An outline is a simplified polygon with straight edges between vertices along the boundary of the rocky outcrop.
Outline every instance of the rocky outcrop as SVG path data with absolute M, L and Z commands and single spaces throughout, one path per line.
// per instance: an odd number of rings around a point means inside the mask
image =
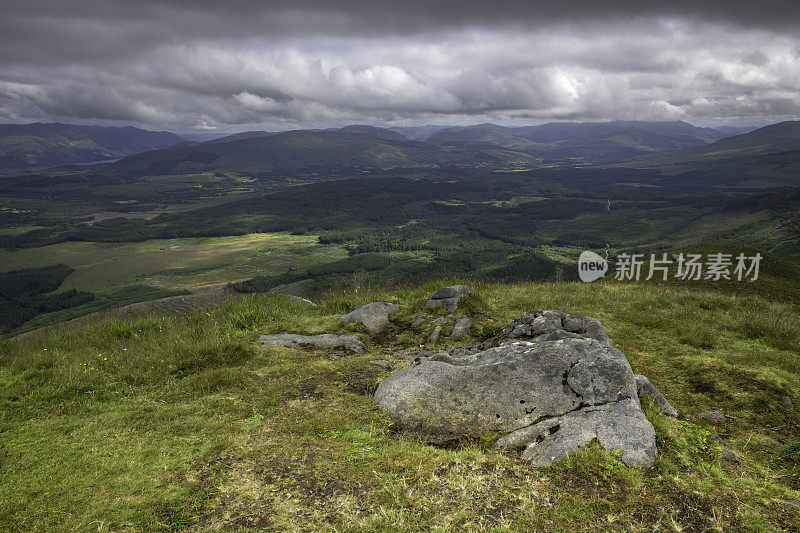
M 337 353 L 341 353 L 351 355 L 361 355 L 364 351 L 364 344 L 354 335 L 343 335 L 323 334 L 311 336 L 294 334 L 277 334 L 273 335 L 263 335 L 258 338 L 262 345 L 268 347 L 281 347 L 286 348 L 301 349 L 308 346 L 322 348 Z
M 678 412 L 652 384 L 647 377 L 640 375 L 635 376 L 637 387 L 637 391 L 640 398 L 644 397 L 648 398 L 658 405 L 662 412 L 667 416 L 676 417 L 678 416 Z
M 468 335 L 471 325 L 471 320 L 468 318 L 458 318 L 455 322 L 452 332 L 449 338 L 454 341 L 459 341 Z
M 444 286 L 434 292 L 426 303 L 426 309 L 433 309 L 439 307 L 445 307 L 448 311 L 453 312 L 457 309 L 459 301 L 465 296 L 470 295 L 470 289 L 464 285 Z
M 606 448 L 619 450 L 623 461 L 630 466 L 648 466 L 653 464 L 656 450 L 654 429 L 640 409 L 635 376 L 625 356 L 611 345 L 601 324 L 595 320 L 553 311 L 538 311 L 514 322 L 503 335 L 503 344 L 479 352 L 456 356 L 440 353 L 416 359 L 411 366 L 394 372 L 379 385 L 374 397 L 377 403 L 401 429 L 428 442 L 441 444 L 467 437 L 482 437 L 492 432 L 503 434 L 494 444 L 499 447 L 523 449 L 523 455 L 537 465 L 546 466 L 596 439 Z
M 396 312 L 400 310 L 400 306 L 386 302 L 373 302 L 362 306 L 340 317 L 340 321 L 346 324 L 360 321 L 371 334 L 375 334 L 381 332 L 388 321 L 389 314 Z

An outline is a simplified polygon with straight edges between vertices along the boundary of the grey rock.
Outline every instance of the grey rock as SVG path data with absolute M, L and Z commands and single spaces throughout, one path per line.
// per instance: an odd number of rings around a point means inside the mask
M 294 334 L 278 334 L 274 335 L 263 335 L 258 338 L 263 346 L 270 347 L 281 347 L 297 349 L 301 349 L 307 346 L 317 347 L 336 352 L 342 351 L 360 355 L 364 353 L 364 344 L 354 335 L 342 335 L 324 334 L 311 336 Z
M 731 462 L 736 463 L 740 463 L 740 459 L 738 455 L 735 451 L 725 448 L 721 448 L 720 453 L 721 457 Z
M 727 421 L 728 417 L 722 411 L 718 410 L 711 410 L 709 411 L 705 411 L 698 413 L 698 416 L 706 420 L 717 423 L 723 423 Z
M 421 325 L 425 322 L 425 319 L 421 317 L 416 317 L 411 324 L 411 328 L 415 329 Z
M 723 439 L 718 434 L 714 433 L 711 433 L 711 437 L 713 441 L 719 444 L 724 444 L 727 442 Z
M 779 447 L 783 446 L 777 441 L 771 438 L 765 438 L 759 440 L 759 444 L 763 445 L 764 446 L 771 446 Z
M 393 367 L 392 363 L 386 360 L 378 359 L 379 360 L 374 360 L 370 361 L 370 364 L 377 366 L 385 370 L 391 370 Z
M 782 500 L 785 504 L 798 508 L 800 508 L 800 501 L 794 500 Z
M 794 405 L 790 396 L 786 395 L 785 394 L 782 398 L 782 403 L 787 409 L 792 410 L 794 409 Z
M 456 341 L 459 341 L 468 335 L 471 325 L 471 320 L 468 318 L 460 318 L 456 320 L 456 321 L 449 339 Z
M 501 334 L 502 339 L 507 342 L 512 340 L 521 339 L 537 341 L 546 341 L 571 338 L 593 338 L 601 342 L 610 342 L 604 328 L 600 322 L 591 318 L 573 315 L 568 315 L 559 311 L 547 310 L 537 310 L 532 314 L 528 314 L 512 322 Z
M 433 320 L 432 321 L 433 324 L 438 324 L 443 325 L 447 323 L 448 319 L 445 317 L 440 317 Z
M 429 339 L 428 340 L 428 344 L 435 344 L 438 342 L 442 329 L 442 325 L 436 325 L 436 326 Z
M 454 285 L 441 288 L 434 292 L 426 303 L 426 309 L 433 309 L 439 307 L 445 307 L 448 311 L 453 312 L 457 309 L 460 299 L 470 294 L 469 288 L 463 285 Z
M 380 333 L 388 321 L 389 314 L 399 311 L 400 307 L 395 304 L 384 302 L 373 302 L 360 307 L 344 315 L 340 316 L 340 321 L 346 324 L 356 322 L 361 322 L 371 334 Z
M 647 397 L 657 404 L 663 413 L 668 416 L 674 417 L 678 417 L 678 412 L 652 384 L 646 376 L 642 375 L 635 375 L 637 390 L 639 397 Z
M 519 341 L 460 356 L 437 354 L 394 372 L 378 386 L 374 400 L 403 431 L 428 442 L 441 444 L 467 437 L 479 437 L 489 432 L 505 433 L 495 446 L 524 449 L 523 455 L 537 465 L 548 465 L 596 438 L 606 448 L 619 450 L 625 463 L 632 466 L 648 466 L 653 464 L 656 450 L 654 429 L 642 412 L 638 402 L 636 380 L 625 356 L 608 343 L 587 336 L 539 342 Z M 540 314 L 549 329 L 557 316 L 560 324 L 564 313 L 549 312 Z

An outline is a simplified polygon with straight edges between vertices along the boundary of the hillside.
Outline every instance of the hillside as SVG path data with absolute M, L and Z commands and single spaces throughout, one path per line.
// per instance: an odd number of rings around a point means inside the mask
M 222 170 L 236 171 L 277 176 L 296 176 L 304 174 L 332 174 L 404 167 L 435 167 L 496 162 L 495 158 L 485 154 L 446 150 L 424 142 L 412 141 L 396 132 L 365 126 L 353 126 L 335 130 L 318 131 L 298 130 L 271 135 L 258 133 L 242 134 L 205 143 L 190 143 L 126 158 L 111 166 L 113 170 L 142 174 L 167 174 Z
M 438 131 L 425 140 L 434 145 L 487 150 L 501 148 L 520 151 L 540 157 L 544 162 L 559 163 L 606 163 L 624 160 L 646 153 L 661 152 L 711 142 L 723 137 L 723 133 L 707 128 L 698 128 L 684 122 L 658 122 L 617 121 L 594 123 L 552 123 L 527 127 L 505 127 L 489 124 L 450 128 Z
M 627 167 L 654 169 L 670 174 L 693 173 L 698 176 L 714 174 L 728 173 L 730 180 L 738 179 L 744 181 L 750 178 L 755 183 L 759 181 L 772 185 L 789 185 L 797 183 L 796 178 L 800 169 L 800 121 L 788 121 L 771 125 L 743 134 L 725 138 L 707 145 L 691 147 L 664 153 L 643 156 L 624 163 Z
M 132 127 L 107 127 L 89 126 L 55 123 L 35 123 L 26 125 L 8 124 L 0 124 L 0 171 L 19 170 L 31 168 L 86 163 L 118 158 L 151 150 L 166 148 L 185 141 L 181 137 L 167 132 L 147 131 Z
M 636 372 L 646 374 L 680 412 L 679 419 L 668 418 L 644 400 L 644 412 L 655 428 L 658 453 L 653 469 L 629 469 L 614 455 L 593 444 L 549 468 L 536 468 L 513 453 L 500 453 L 479 440 L 443 447 L 425 445 L 398 432 L 370 398 L 377 382 L 410 362 L 397 350 L 422 345 L 431 331 L 408 327 L 413 317 L 435 318 L 439 313 L 424 309 L 425 298 L 443 282 L 384 291 L 356 288 L 345 294 L 316 295 L 317 308 L 286 298 L 249 298 L 176 318 L 104 319 L 86 326 L 0 343 L 0 530 L 126 530 L 170 531 L 279 529 L 328 530 L 658 530 L 792 530 L 800 521 L 800 438 L 798 345 L 800 317 L 796 305 L 705 290 L 687 292 L 677 287 L 620 283 L 515 285 L 470 283 L 473 292 L 456 313 L 473 319 L 466 343 L 490 337 L 515 318 L 542 307 L 598 318 Z M 353 333 L 367 344 L 364 357 L 343 357 L 323 351 L 259 347 L 260 333 Z M 382 334 L 371 336 L 360 326 L 343 326 L 336 317 L 370 301 L 391 301 L 403 305 Z M 731 418 L 721 424 L 702 419 L 699 412 L 719 408 Z M 736 452 L 738 463 L 723 458 L 723 448 Z M 447 339 L 437 349 L 455 345 Z

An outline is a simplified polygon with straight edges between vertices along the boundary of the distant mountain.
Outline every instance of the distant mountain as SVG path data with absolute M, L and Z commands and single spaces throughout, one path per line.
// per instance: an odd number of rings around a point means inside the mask
M 371 171 L 403 167 L 433 167 L 457 165 L 492 164 L 500 161 L 491 155 L 443 148 L 428 143 L 413 141 L 394 131 L 368 126 L 350 126 L 337 130 L 315 131 L 299 130 L 273 134 L 262 132 L 240 134 L 204 143 L 185 143 L 169 148 L 128 157 L 109 167 L 123 172 L 139 174 L 164 174 L 187 173 L 214 170 L 227 170 L 279 176 L 294 176 L 306 174 L 335 174 L 345 172 Z
M 722 133 L 725 137 L 729 137 L 739 135 L 753 131 L 763 126 L 750 125 L 752 126 L 721 126 L 714 128 L 716 130 Z
M 716 175 L 728 177 L 727 182 L 754 180 L 751 185 L 763 186 L 796 185 L 800 178 L 800 121 L 787 121 L 761 128 L 746 134 L 725 138 L 710 144 L 636 158 L 622 164 L 629 167 L 655 169 L 668 174 L 681 174 L 690 173 L 707 176 Z
M 413 140 L 423 140 L 440 131 L 453 127 L 454 126 L 442 125 L 426 125 L 424 126 L 399 126 L 386 128 L 399 133 L 400 133 Z
M 448 128 L 432 135 L 425 141 L 436 145 L 488 151 L 494 148 L 518 151 L 539 157 L 543 162 L 584 164 L 617 162 L 643 154 L 659 152 L 712 142 L 723 137 L 722 133 L 709 128 L 698 128 L 684 122 L 660 122 L 616 121 L 599 123 L 552 123 L 527 127 L 506 127 L 489 124 Z
M 0 170 L 18 170 L 62 165 L 88 163 L 118 158 L 151 150 L 166 148 L 186 140 L 172 133 L 148 131 L 132 127 L 109 127 L 89 126 L 55 123 L 34 123 L 25 125 L 9 124 L 0 125 Z

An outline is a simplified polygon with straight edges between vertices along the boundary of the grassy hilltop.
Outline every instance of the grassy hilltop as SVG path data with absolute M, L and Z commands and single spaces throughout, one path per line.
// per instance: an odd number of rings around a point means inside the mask
M 0 530 L 98 531 L 195 531 L 276 529 L 357 531 L 562 530 L 796 530 L 799 523 L 800 465 L 800 409 L 787 407 L 786 396 L 800 407 L 800 310 L 795 302 L 741 294 L 707 285 L 689 290 L 680 285 L 628 284 L 607 281 L 591 284 L 469 284 L 474 291 L 457 313 L 474 319 L 469 341 L 489 337 L 515 317 L 542 307 L 598 318 L 637 372 L 647 375 L 681 413 L 679 420 L 667 418 L 645 401 L 645 412 L 655 427 L 659 452 L 653 470 L 628 469 L 612 454 L 593 446 L 548 469 L 537 469 L 514 456 L 494 451 L 478 440 L 447 449 L 424 445 L 399 435 L 370 399 L 376 383 L 390 373 L 369 361 L 388 358 L 397 369 L 407 362 L 390 357 L 394 350 L 423 344 L 429 332 L 408 327 L 411 318 L 435 313 L 424 309 L 425 298 L 442 282 L 385 291 L 356 286 L 347 293 L 318 294 L 315 309 L 286 298 L 247 298 L 181 317 L 99 320 L 82 329 L 43 332 L 1 342 L 0 352 Z M 343 358 L 323 352 L 260 348 L 258 334 L 288 332 L 309 333 L 354 332 L 368 345 L 365 357 Z M 404 306 L 381 335 L 372 338 L 359 326 L 341 326 L 336 317 L 369 301 L 392 301 Z M 717 426 L 698 418 L 698 411 L 720 408 L 733 419 Z M 720 456 L 721 446 L 736 451 L 742 462 L 733 464 Z

